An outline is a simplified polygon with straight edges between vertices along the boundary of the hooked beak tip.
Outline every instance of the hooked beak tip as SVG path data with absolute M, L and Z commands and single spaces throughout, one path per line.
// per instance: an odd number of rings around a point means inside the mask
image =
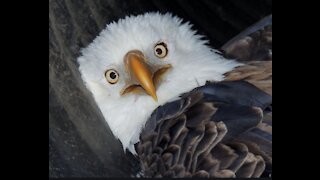
M 158 102 L 158 99 L 156 94 L 152 95 L 151 95 L 153 99 L 157 102 Z
M 127 67 L 129 73 L 138 83 L 146 92 L 148 94 L 157 102 L 158 100 L 156 93 L 155 86 L 153 80 L 153 76 L 151 71 L 144 59 L 144 54 L 140 51 L 130 51 L 132 52 L 128 52 L 125 59 L 125 63 Z

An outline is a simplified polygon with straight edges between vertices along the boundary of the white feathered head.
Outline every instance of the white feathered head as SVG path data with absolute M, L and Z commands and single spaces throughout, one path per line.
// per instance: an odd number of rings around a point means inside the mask
M 193 31 L 189 23 L 182 23 L 182 19 L 174 17 L 170 14 L 146 13 L 146 14 L 135 16 L 129 16 L 116 22 L 109 24 L 91 44 L 86 48 L 82 50 L 82 56 L 78 58 L 79 67 L 83 80 L 88 88 L 91 92 L 103 115 L 113 133 L 122 143 L 124 149 L 128 148 L 131 152 L 135 153 L 133 145 L 139 141 L 139 135 L 152 111 L 160 105 L 173 100 L 180 95 L 206 83 L 206 81 L 219 81 L 224 79 L 223 74 L 231 70 L 239 64 L 234 61 L 227 60 L 217 54 L 215 50 L 206 45 L 207 41 Z

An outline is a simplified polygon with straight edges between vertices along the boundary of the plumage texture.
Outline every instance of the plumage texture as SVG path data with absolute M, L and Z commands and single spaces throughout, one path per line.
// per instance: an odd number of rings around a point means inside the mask
M 272 167 L 271 138 L 272 134 L 271 130 L 272 126 L 261 123 L 263 115 L 263 110 L 267 109 L 270 105 L 272 101 L 270 96 L 249 83 L 242 81 L 224 81 L 226 82 L 210 83 L 183 95 L 181 99 L 167 104 L 156 109 L 150 118 L 141 134 L 141 141 L 137 146 L 140 161 L 142 165 L 142 171 L 146 177 L 256 177 L 260 177 L 265 171 L 266 166 Z M 248 97 L 241 95 L 242 99 L 237 97 L 241 94 L 253 93 Z M 242 91 L 237 94 L 239 88 Z
M 255 24 L 249 27 L 238 35 L 223 45 L 221 49 L 224 53 L 225 57 L 230 58 L 235 58 L 239 61 L 268 61 L 272 60 L 272 15 L 269 15 L 261 20 Z
M 177 98 L 182 93 L 187 92 L 197 87 L 205 84 L 207 80 L 216 81 L 224 80 L 224 74 L 240 64 L 234 61 L 225 59 L 216 53 L 217 52 L 206 45 L 207 41 L 193 31 L 189 23 L 181 23 L 182 19 L 174 17 L 170 14 L 146 13 L 147 14 L 136 16 L 130 16 L 108 25 L 92 43 L 86 48 L 82 50 L 82 56 L 78 58 L 80 72 L 85 83 L 88 89 L 92 92 L 93 96 L 113 133 L 122 143 L 124 149 L 128 148 L 131 152 L 135 153 L 133 145 L 139 141 L 139 135 L 146 121 L 156 107 Z M 158 103 L 147 95 L 139 95 L 121 96 L 119 92 L 125 85 L 124 79 L 128 76 L 123 65 L 123 59 L 127 51 L 138 49 L 144 53 L 151 64 L 160 65 L 170 63 L 173 67 L 157 90 L 158 98 Z M 167 57 L 161 60 L 154 55 L 153 47 L 158 41 L 163 41 L 167 43 L 168 47 L 168 53 Z M 108 84 L 104 76 L 104 72 L 111 68 L 116 69 L 119 73 L 119 83 L 112 85 Z
M 231 71 L 226 73 L 225 76 L 226 76 L 225 80 L 231 81 L 238 80 L 245 80 L 256 86 L 271 95 L 272 95 L 272 61 L 250 61 L 245 63 L 245 65 L 238 67 Z

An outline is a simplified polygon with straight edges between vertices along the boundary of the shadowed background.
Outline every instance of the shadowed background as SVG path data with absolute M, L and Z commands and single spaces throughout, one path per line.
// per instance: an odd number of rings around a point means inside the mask
M 272 0 L 244 0 L 240 1 L 232 0 L 179 0 L 173 1 L 165 0 L 69 0 L 49 0 L 49 177 L 111 177 L 117 177 L 130 176 L 133 164 L 124 153 L 119 141 L 114 138 L 101 113 L 89 92 L 82 83 L 76 60 L 80 53 L 80 49 L 86 47 L 100 32 L 107 24 L 131 14 L 135 15 L 150 11 L 170 12 L 194 24 L 194 29 L 198 30 L 199 34 L 205 35 L 210 41 L 211 46 L 218 49 L 230 39 L 246 28 L 272 12 Z

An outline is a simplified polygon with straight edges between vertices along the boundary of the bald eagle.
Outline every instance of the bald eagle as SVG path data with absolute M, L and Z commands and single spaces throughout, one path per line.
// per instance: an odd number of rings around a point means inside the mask
M 265 111 L 271 106 L 271 96 L 251 83 L 237 79 L 236 69 L 246 67 L 245 63 L 225 58 L 216 50 L 209 47 L 207 41 L 193 30 L 190 23 L 182 23 L 182 19 L 170 14 L 149 13 L 136 16 L 128 16 L 108 25 L 90 45 L 82 50 L 82 55 L 78 58 L 79 68 L 83 81 L 93 96 L 113 134 L 122 144 L 124 150 L 129 150 L 140 162 L 140 175 L 147 177 L 258 177 L 271 169 L 271 129 L 271 120 L 263 123 Z M 227 81 L 227 73 L 232 78 Z

